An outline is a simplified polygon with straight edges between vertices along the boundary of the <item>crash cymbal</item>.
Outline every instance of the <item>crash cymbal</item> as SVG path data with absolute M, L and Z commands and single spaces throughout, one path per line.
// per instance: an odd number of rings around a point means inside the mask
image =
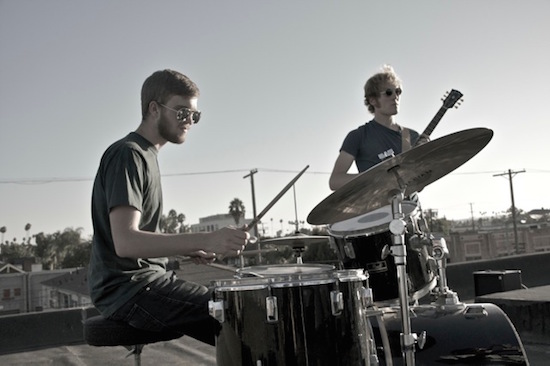
M 451 172 L 469 160 L 485 147 L 493 136 L 493 131 L 485 128 L 476 128 L 457 132 L 415 147 L 396 156 L 388 159 L 363 172 L 327 197 L 312 210 L 308 216 L 307 221 L 313 225 L 331 224 L 355 217 L 390 204 L 395 190 L 402 191 L 406 197 L 412 193 L 421 191 L 424 187 Z
M 263 240 L 262 243 L 263 244 L 286 245 L 294 247 L 304 247 L 310 244 L 316 244 L 330 241 L 330 236 L 311 236 L 299 233 L 294 236 L 283 237 L 271 239 Z

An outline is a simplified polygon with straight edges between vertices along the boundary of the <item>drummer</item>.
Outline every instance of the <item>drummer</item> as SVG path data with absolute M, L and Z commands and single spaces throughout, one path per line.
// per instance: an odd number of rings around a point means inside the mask
M 94 232 L 88 278 L 88 283 L 93 304 L 105 317 L 125 322 L 137 328 L 158 332 L 175 332 L 188 335 L 213 346 L 220 324 L 208 313 L 208 302 L 211 298 L 211 290 L 202 285 L 176 277 L 174 272 L 167 270 L 168 256 L 181 255 L 189 256 L 196 263 L 208 264 L 216 258 L 216 254 L 235 257 L 243 251 L 249 237 L 248 233 L 239 229 L 223 228 L 210 233 L 188 233 L 166 234 L 159 231 L 163 204 L 160 173 L 157 159 L 160 149 L 169 142 L 180 145 L 184 142 L 191 126 L 199 121 L 200 113 L 197 109 L 199 90 L 196 84 L 186 76 L 174 70 L 161 70 L 155 72 L 144 81 L 142 88 L 142 119 L 136 130 L 111 145 L 101 159 L 92 192 L 92 219 Z
M 419 140 L 419 133 L 412 129 L 401 126 L 394 120 L 399 111 L 400 97 L 403 91 L 401 82 L 391 66 L 385 64 L 380 71 L 368 79 L 364 87 L 364 102 L 369 112 L 375 117 L 370 121 L 349 132 L 344 140 L 329 180 L 330 190 L 336 190 L 358 175 L 348 172 L 354 160 L 359 173 L 363 172 L 384 160 L 409 149 L 416 144 L 427 142 L 428 138 L 423 136 Z

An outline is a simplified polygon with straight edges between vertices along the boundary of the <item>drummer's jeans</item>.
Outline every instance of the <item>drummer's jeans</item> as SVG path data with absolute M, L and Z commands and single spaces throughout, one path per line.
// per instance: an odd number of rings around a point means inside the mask
M 174 272 L 168 272 L 167 275 L 152 282 L 145 287 L 135 296 L 113 314 L 110 318 L 126 322 L 136 328 L 160 332 L 171 331 L 179 332 L 211 345 L 215 345 L 215 337 L 221 329 L 219 322 L 210 316 L 208 310 L 208 302 L 211 298 L 211 290 L 204 286 L 191 282 L 178 279 Z

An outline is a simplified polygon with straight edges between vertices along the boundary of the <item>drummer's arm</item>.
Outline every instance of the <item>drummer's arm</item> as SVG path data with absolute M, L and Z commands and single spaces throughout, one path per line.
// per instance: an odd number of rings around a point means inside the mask
M 329 179 L 329 186 L 331 190 L 336 190 L 357 176 L 359 174 L 352 174 L 348 173 L 348 171 L 355 159 L 354 156 L 344 151 L 341 151 L 334 165 L 333 170 Z

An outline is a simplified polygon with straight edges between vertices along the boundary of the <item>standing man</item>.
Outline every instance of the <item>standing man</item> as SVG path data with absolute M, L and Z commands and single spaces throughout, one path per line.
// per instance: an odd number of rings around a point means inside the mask
M 374 116 L 371 121 L 349 132 L 343 143 L 329 180 L 329 185 L 332 190 L 336 190 L 352 179 L 358 174 L 347 173 L 354 160 L 360 174 L 387 158 L 407 150 L 414 146 L 419 138 L 419 134 L 414 130 L 403 127 L 395 122 L 395 118 L 399 110 L 399 102 L 402 91 L 401 82 L 391 66 L 385 65 L 380 72 L 368 79 L 364 87 L 364 102 L 368 109 Z
M 237 256 L 244 248 L 250 235 L 243 230 L 226 228 L 210 233 L 163 234 L 158 230 L 163 209 L 161 179 L 157 158 L 160 148 L 168 142 L 179 144 L 183 143 L 191 126 L 199 121 L 201 114 L 197 107 L 199 88 L 187 76 L 172 70 L 162 70 L 154 73 L 144 81 L 141 92 L 142 121 L 137 129 L 111 145 L 102 156 L 93 187 L 92 200 L 92 217 L 94 232 L 88 279 L 92 301 L 101 313 L 108 318 L 124 321 L 137 328 L 161 332 L 174 331 L 189 335 L 199 340 L 213 345 L 221 325 L 208 314 L 208 302 L 211 298 L 211 292 L 204 286 L 176 278 L 174 273 L 166 270 L 167 256 L 184 255 L 192 257 L 196 263 L 211 263 L 217 254 Z

